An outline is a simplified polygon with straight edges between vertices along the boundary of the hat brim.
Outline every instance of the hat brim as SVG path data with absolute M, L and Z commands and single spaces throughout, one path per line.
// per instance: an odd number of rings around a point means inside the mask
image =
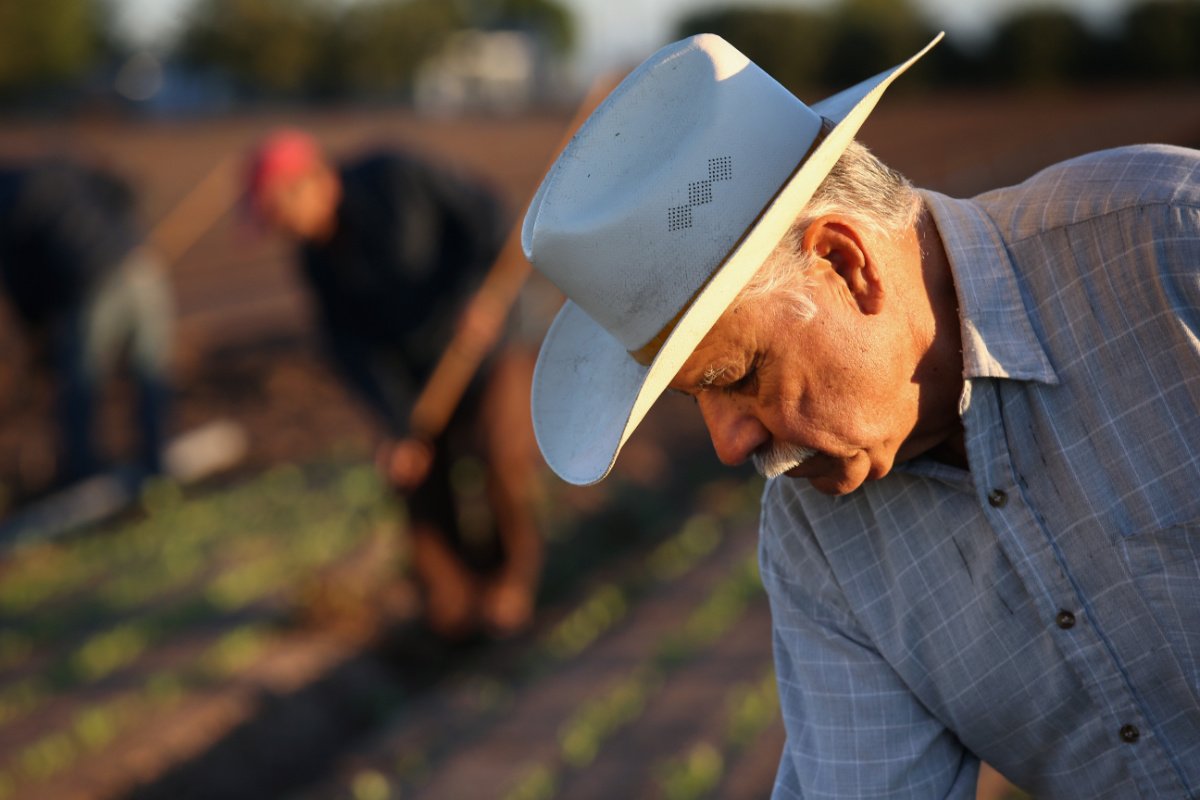
M 833 127 L 794 172 L 681 316 L 648 367 L 638 363 L 618 341 L 569 299 L 555 318 L 543 342 L 533 377 L 532 406 L 535 435 L 547 463 L 563 479 L 578 486 L 599 482 L 609 473 L 622 446 L 698 345 L 776 247 L 867 118 L 888 86 L 942 38 L 941 32 L 920 51 L 904 63 L 811 106 L 813 110 L 833 123 Z

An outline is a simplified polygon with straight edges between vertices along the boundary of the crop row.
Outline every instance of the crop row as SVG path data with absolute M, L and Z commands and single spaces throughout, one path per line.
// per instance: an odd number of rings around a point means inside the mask
M 388 787 L 384 797 L 401 790 L 405 795 L 428 777 L 436 763 L 458 745 L 466 733 L 485 729 L 506 714 L 520 691 L 571 662 L 585 657 L 603 635 L 619 626 L 645 595 L 661 584 L 680 579 L 714 551 L 727 536 L 728 527 L 710 513 L 698 513 L 686 520 L 677 530 L 616 577 L 595 583 L 586 595 L 526 647 L 515 668 L 498 670 L 496 674 L 478 673 L 465 677 L 458 685 L 447 690 L 453 697 L 448 702 L 456 717 L 452 724 L 426 725 L 408 718 L 403 708 L 392 709 L 402 728 L 420 727 L 416 741 L 398 734 L 398 742 L 385 743 L 377 760 L 388 764 L 383 768 L 360 769 L 348 778 L 348 784 L 332 793 L 348 797 L 377 796 L 380 785 Z M 731 516 L 736 516 L 728 509 L 721 509 Z
M 713 554 L 729 530 L 711 515 L 696 515 L 642 561 L 639 569 L 594 588 L 579 604 L 539 640 L 526 664 L 534 665 L 502 686 L 478 676 L 464 684 L 463 692 L 487 694 L 491 702 L 449 702 L 462 716 L 454 726 L 434 734 L 424 727 L 420 739 L 381 748 L 370 764 L 350 773 L 342 786 L 312 797 L 334 796 L 356 800 L 384 800 L 418 793 L 454 742 L 477 736 L 510 712 L 522 689 L 573 660 L 585 659 L 598 640 L 635 613 L 639 603 L 655 586 L 683 579 L 696 565 Z M 651 645 L 642 660 L 600 694 L 581 705 L 557 727 L 555 756 L 532 764 L 503 796 L 508 800 L 547 800 L 554 797 L 565 776 L 585 769 L 608 742 L 639 718 L 664 683 L 711 647 L 739 621 L 749 604 L 761 595 L 756 556 L 751 555 L 730 566 L 728 572 L 684 619 L 674 633 Z M 748 699 L 751 691 L 742 685 L 730 688 L 730 736 L 741 742 L 749 729 L 760 725 L 761 707 Z M 679 783 L 680 767 L 664 763 L 664 781 Z
M 154 600 L 158 594 L 187 582 L 214 564 L 232 563 L 274 553 L 288 544 L 292 530 L 306 530 L 317 520 L 377 512 L 384 504 L 384 491 L 370 467 L 319 467 L 306 472 L 293 465 L 284 465 L 231 490 L 188 498 L 176 484 L 164 480 L 149 486 L 140 499 L 144 517 L 129 524 L 94 531 L 63 544 L 36 544 L 8 556 L 0 570 L 0 619 L 28 619 L 32 615 L 56 619 L 56 615 L 43 613 L 64 605 L 63 614 L 79 608 L 83 601 L 98 602 L 115 613 L 127 612 Z
M 0 647 L 0 731 L 21 723 L 20 735 L 0 754 L 0 798 L 20 796 L 21 788 L 63 775 L 82 757 L 99 753 L 120 735 L 146 724 L 197 689 L 222 685 L 250 665 L 278 637 L 287 591 L 306 575 L 345 554 L 380 525 L 400 525 L 399 510 L 382 490 L 369 467 L 321 465 L 304 471 L 294 467 L 279 468 L 233 489 L 187 499 L 177 488 L 162 483 L 144 495 L 145 516 L 135 522 L 93 532 L 63 544 L 34 546 L 10 555 L 0 585 L 0 617 L 6 629 Z M 183 655 L 154 658 L 154 667 L 140 665 L 169 644 Z M 52 715 L 38 715 L 52 704 L 58 711 Z
M 155 714 L 170 710 L 196 688 L 228 681 L 254 661 L 271 643 L 276 630 L 268 625 L 253 623 L 234 628 L 200 653 L 195 661 L 179 669 L 156 671 L 139 680 L 136 688 L 112 694 L 101 701 L 85 703 L 72 711 L 61 724 L 15 750 L 0 768 L 0 800 L 18 796 L 17 787 L 46 781 L 59 776 L 72 767 L 79 758 L 99 753 L 121 734 L 152 719 Z
M 143 497 L 140 518 L 58 544 L 32 546 L 10 555 L 0 571 L 0 736 L 9 727 L 18 732 L 0 752 L 0 799 L 22 796 L 27 788 L 65 775 L 83 758 L 100 754 L 124 734 L 133 734 L 201 689 L 217 687 L 240 673 L 280 636 L 281 596 L 316 569 L 345 555 L 381 526 L 403 526 L 403 509 L 383 490 L 369 466 L 280 467 L 237 487 L 188 497 L 172 484 L 154 485 Z M 619 624 L 639 597 L 654 584 L 682 576 L 721 543 L 724 527 L 710 514 L 698 514 L 648 555 L 633 576 L 603 583 L 528 648 L 516 674 L 502 679 L 478 678 L 472 688 L 480 714 L 495 713 L 518 688 L 585 652 L 596 639 Z M 714 493 L 721 515 L 736 516 L 752 503 L 752 490 Z M 186 634 L 188 645 L 167 659 L 157 655 Z M 420 765 L 420 754 L 408 754 L 408 762 Z M 570 514 L 552 505 L 549 514 Z
M 671 677 L 719 640 L 740 618 L 751 601 L 761 592 L 756 555 L 750 555 L 737 566 L 687 618 L 679 631 L 652 648 L 648 656 L 604 694 L 587 702 L 560 726 L 558 738 L 558 751 L 554 757 L 536 764 L 504 796 L 505 800 L 550 800 L 557 796 L 559 786 L 569 771 L 584 769 L 593 761 L 604 745 L 643 714 L 649 701 Z M 662 768 L 665 786 L 674 788 L 695 784 L 693 755 L 680 764 L 666 763 Z M 732 688 L 730 697 L 743 697 L 747 690 L 741 685 Z M 744 735 L 744 718 L 731 717 L 739 723 L 736 727 L 738 735 Z

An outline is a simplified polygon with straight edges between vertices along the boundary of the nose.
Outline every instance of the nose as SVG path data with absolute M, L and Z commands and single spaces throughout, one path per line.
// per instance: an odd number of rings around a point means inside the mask
M 697 397 L 697 402 L 719 460 L 724 464 L 734 466 L 746 461 L 753 453 L 770 440 L 771 434 L 740 398 L 727 396 L 717 391 L 701 392 Z

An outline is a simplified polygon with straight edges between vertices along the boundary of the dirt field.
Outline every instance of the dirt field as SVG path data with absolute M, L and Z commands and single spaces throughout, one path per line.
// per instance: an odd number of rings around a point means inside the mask
M 119 757 L 103 750 L 76 774 L 60 775 L 25 796 L 123 797 L 140 784 L 143 797 L 272 796 L 282 787 L 306 797 L 475 797 L 473 788 L 504 785 L 506 797 L 603 796 L 672 796 L 692 785 L 720 797 L 760 797 L 779 748 L 779 732 L 763 709 L 760 683 L 770 667 L 765 606 L 746 594 L 739 566 L 752 552 L 753 529 L 743 489 L 707 474 L 685 487 L 689 463 L 658 447 L 652 424 L 619 462 L 629 493 L 565 494 L 559 517 L 612 530 L 654 530 L 650 542 L 667 544 L 698 511 L 718 520 L 721 532 L 669 579 L 646 576 L 647 543 L 600 554 L 584 535 L 558 545 L 558 567 L 533 640 L 453 657 L 407 652 L 401 677 L 378 675 L 380 661 L 316 637 L 279 648 L 279 659 L 292 658 L 297 705 L 256 687 L 253 702 L 228 702 L 228 691 L 175 712 L 172 725 L 131 734 Z M 371 451 L 372 427 L 319 360 L 307 305 L 283 247 L 240 222 L 230 194 L 230 211 L 170 268 L 178 308 L 177 431 L 214 418 L 233 418 L 249 432 L 251 447 L 234 483 L 285 462 L 360 461 Z M 161 219 L 230 154 L 238 155 L 261 133 L 282 123 L 307 127 L 337 153 L 379 143 L 400 144 L 481 173 L 496 183 L 517 213 L 535 186 L 570 115 L 428 121 L 393 110 L 351 110 L 150 123 L 110 119 L 0 126 L 0 159 L 64 151 L 111 162 L 136 180 L 150 226 Z M 959 196 L 1014 182 L 1061 157 L 1142 140 L 1200 146 L 1200 87 L 1030 96 L 898 94 L 885 100 L 861 138 L 920 185 Z M 0 512 L 43 490 L 53 470 L 48 388 L 0 306 Z M 595 612 L 614 629 L 583 657 L 551 655 L 566 622 Z M 521 302 L 522 325 L 534 342 L 554 306 L 553 292 L 535 284 Z M 107 436 L 115 449 L 127 444 L 126 389 L 118 385 L 103 410 Z M 721 715 L 692 717 L 698 698 L 718 695 L 752 722 L 729 728 Z M 714 638 L 671 639 L 672 620 L 706 619 Z M 671 442 L 701 436 L 695 419 L 663 416 Z M 368 720 L 359 707 L 373 690 L 405 694 L 379 705 L 391 714 Z M 0 719 L 0 768 L 27 743 Z M 617 711 L 644 721 L 636 735 L 618 737 Z M 713 596 L 730 604 L 732 617 L 703 617 Z M 0 713 L 14 680 L 0 673 Z M 709 455 L 695 455 L 703 469 L 718 474 Z M 586 691 L 599 703 L 576 708 Z M 301 734 L 328 726 L 326 738 Z M 67 718 L 69 702 L 54 711 Z

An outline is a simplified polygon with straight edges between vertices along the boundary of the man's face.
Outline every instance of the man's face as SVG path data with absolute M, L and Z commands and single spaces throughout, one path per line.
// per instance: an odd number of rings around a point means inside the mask
M 321 240 L 331 230 L 337 202 L 336 183 L 322 169 L 314 168 L 301 174 L 280 179 L 263 188 L 257 204 L 258 211 L 265 221 L 277 230 L 293 238 L 305 241 Z
M 908 340 L 889 318 L 864 315 L 847 299 L 835 273 L 817 278 L 814 295 L 819 311 L 810 322 L 799 318 L 780 298 L 768 297 L 751 300 L 726 312 L 685 363 L 670 387 L 695 398 L 721 461 L 732 466 L 756 455 L 759 468 L 783 447 L 804 448 L 785 461 L 787 476 L 808 478 L 815 488 L 829 494 L 846 494 L 866 481 L 884 477 L 897 459 L 916 455 L 904 446 L 917 423 L 918 388 L 913 379 L 916 359 L 905 347 Z

